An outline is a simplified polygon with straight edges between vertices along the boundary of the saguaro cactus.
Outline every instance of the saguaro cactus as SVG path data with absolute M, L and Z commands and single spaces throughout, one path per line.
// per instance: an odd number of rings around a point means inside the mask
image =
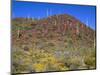
M 20 31 L 18 27 L 17 34 L 18 39 L 20 36 Z
M 76 34 L 79 35 L 79 24 L 77 24 L 76 29 Z

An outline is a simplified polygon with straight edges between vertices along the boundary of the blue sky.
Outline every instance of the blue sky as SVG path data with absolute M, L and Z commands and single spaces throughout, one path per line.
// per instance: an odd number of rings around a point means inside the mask
M 75 17 L 76 18 L 82 22 L 90 27 L 95 30 L 96 24 L 96 7 L 94 6 L 87 6 L 79 5 L 65 4 L 55 4 L 45 3 L 31 2 L 27 2 L 13 1 L 12 6 L 12 16 L 13 18 L 18 17 L 29 17 L 27 16 L 34 18 L 45 18 L 45 17 L 57 14 L 68 14 Z

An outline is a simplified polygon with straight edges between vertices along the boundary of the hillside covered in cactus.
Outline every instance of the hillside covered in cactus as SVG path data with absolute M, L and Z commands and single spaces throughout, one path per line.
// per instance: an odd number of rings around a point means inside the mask
M 56 15 L 50 16 L 46 18 L 39 19 L 25 18 L 16 18 L 12 19 L 12 33 L 11 37 L 12 43 L 12 71 L 15 73 L 39 72 L 43 72 L 58 71 L 78 70 L 81 69 L 95 69 L 96 67 L 96 61 L 95 56 L 96 58 L 95 47 L 95 30 L 92 29 L 84 24 L 74 17 L 66 14 L 59 14 L 61 15 Z

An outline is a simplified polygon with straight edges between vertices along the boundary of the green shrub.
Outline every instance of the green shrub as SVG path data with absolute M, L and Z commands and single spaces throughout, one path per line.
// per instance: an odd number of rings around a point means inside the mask
M 85 64 L 86 64 L 87 68 L 91 68 L 91 67 L 95 68 L 95 61 L 96 61 L 95 57 L 87 56 L 86 56 L 84 60 Z

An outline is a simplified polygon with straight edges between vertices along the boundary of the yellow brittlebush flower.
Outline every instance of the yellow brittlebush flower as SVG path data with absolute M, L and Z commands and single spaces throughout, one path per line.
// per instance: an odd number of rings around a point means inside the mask
M 34 68 L 36 72 L 41 72 L 45 71 L 46 67 L 46 65 L 41 63 L 36 63 L 35 65 L 34 63 Z

